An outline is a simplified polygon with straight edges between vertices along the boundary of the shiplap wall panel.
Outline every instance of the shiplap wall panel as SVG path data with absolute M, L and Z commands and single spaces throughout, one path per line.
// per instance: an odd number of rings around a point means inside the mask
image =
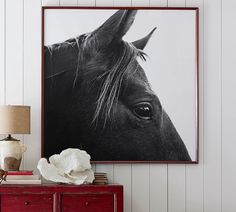
M 166 7 L 167 5 L 167 0 L 150 0 L 150 7 Z
M 77 4 L 78 2 L 78 6 L 87 6 L 85 7 L 91 6 L 89 7 L 95 6 L 95 0 L 78 0 Z
M 236 61 L 235 57 L 236 41 L 236 25 L 234 24 L 236 19 L 236 1 L 232 0 L 224 0 L 222 6 L 222 71 L 223 69 L 222 76 L 222 137 L 223 141 L 222 146 L 222 206 L 222 212 L 236 212 L 235 190 L 236 192 L 236 171 L 235 167 L 236 157 L 236 144 L 235 140 L 236 124 L 236 114 L 235 110 L 236 106 L 236 97 L 235 93 L 236 89 Z
M 6 59 L 5 88 L 5 96 L 6 98 L 5 103 L 11 105 L 19 105 L 24 104 L 24 82 L 23 78 L 24 74 L 23 51 L 23 42 L 24 44 L 23 35 L 23 8 L 24 4 L 23 0 L 16 1 L 12 0 L 7 0 L 6 3 L 6 35 L 5 33 L 6 39 L 6 50 L 5 55 Z M 14 135 L 14 137 L 18 139 L 24 143 L 24 136 L 20 135 Z M 24 168 L 24 156 L 23 156 L 21 165 L 21 169 Z
M 5 0 L 1 0 L 0 3 L 0 104 L 4 104 L 5 94 Z
M 221 212 L 221 175 L 222 171 L 221 162 L 221 0 L 208 0 L 204 2 L 204 89 L 204 158 L 204 210 L 208 211 Z
M 149 189 L 150 191 L 149 180 L 149 176 L 150 171 L 149 166 L 148 164 L 133 164 L 132 167 L 132 212 L 144 212 L 149 211 L 149 198 L 150 194 Z
M 115 0 L 113 1 L 114 5 L 114 6 L 129 7 L 131 7 L 131 0 Z
M 185 203 L 186 197 L 185 199 L 186 192 L 185 194 L 186 173 L 186 169 L 184 165 L 174 165 L 170 164 L 172 165 L 168 165 L 168 177 L 167 175 L 168 181 L 168 212 L 186 212 L 185 209 Z
M 123 185 L 124 187 L 124 211 L 127 212 L 131 212 L 132 210 L 132 185 L 132 174 L 131 165 L 129 164 L 115 164 L 114 167 L 114 183 L 118 183 Z
M 3 105 L 5 102 L 5 0 L 1 0 L 0 3 L 0 105 Z M 0 135 L 0 139 L 3 139 L 4 137 L 4 135 Z
M 60 0 L 41 0 L 42 2 L 42 6 L 59 6 L 60 2 Z
M 203 160 L 203 156 L 204 148 L 203 150 L 204 136 L 204 103 L 203 99 L 204 95 L 204 70 L 203 66 L 204 60 L 204 48 L 203 44 L 204 32 L 203 25 L 204 27 L 203 16 L 204 18 L 203 1 L 205 0 L 200 0 L 196 2 L 196 0 L 186 0 L 186 7 L 199 7 L 199 165 L 187 165 L 186 168 L 186 212 L 204 212 L 204 191 L 203 187 L 204 183 Z
M 150 212 L 158 212 L 156 211 L 167 212 L 168 210 L 168 180 L 167 182 L 168 176 L 167 169 L 167 165 L 163 164 L 150 164 L 150 174 L 149 178 L 150 194 L 149 200 L 150 206 Z
M 186 166 L 177 164 L 178 165 L 172 164 L 168 166 L 168 212 L 185 212 L 186 206 Z M 185 7 L 185 0 L 168 0 L 168 7 Z
M 168 6 L 171 7 L 185 7 L 186 1 L 187 0 L 168 0 Z
M 135 7 L 149 7 L 149 0 L 132 0 L 132 6 Z
M 41 151 L 40 153 L 41 145 L 41 132 L 40 128 L 41 124 L 41 61 L 41 43 L 41 31 L 40 27 L 41 21 L 41 0 L 24 0 L 24 64 L 24 103 L 31 106 L 31 118 L 32 122 L 31 127 L 31 134 L 24 136 L 24 141 L 27 147 L 27 150 L 24 155 L 24 167 L 27 167 L 27 169 L 35 169 L 35 165 L 41 157 Z
M 233 50 L 236 46 L 235 42 L 236 30 L 234 24 L 236 3 L 232 0 L 168 0 L 168 6 L 175 6 L 200 6 L 200 71 L 199 75 L 200 85 L 200 163 L 196 165 L 175 165 L 145 164 L 126 165 L 112 164 L 93 165 L 93 169 L 108 172 L 109 180 L 116 183 L 125 184 L 125 212 L 179 212 L 232 212 L 236 210 L 236 203 L 234 196 L 236 188 L 236 172 L 234 168 L 234 161 L 236 161 L 234 136 L 236 119 L 234 111 L 236 101 L 233 92 L 236 88 L 235 77 L 235 55 Z M 4 96 L 6 96 L 6 103 L 17 104 L 25 103 L 32 104 L 32 135 L 25 135 L 25 144 L 32 145 L 30 151 L 25 152 L 24 169 L 36 168 L 38 158 L 40 154 L 40 108 L 39 103 L 41 96 L 39 89 L 41 56 L 40 55 L 40 34 L 34 33 L 41 31 L 40 1 L 22 0 L 1 0 L 0 6 L 0 103 L 4 103 Z M 127 6 L 131 4 L 131 0 L 126 1 L 112 0 L 77 0 L 78 5 L 87 6 L 109 6 Z M 166 0 L 132 0 L 134 6 L 165 6 Z M 42 0 L 42 5 L 51 6 L 66 5 L 66 0 Z M 32 44 L 32 55 L 30 50 Z M 224 50 L 221 51 L 221 44 Z M 220 25 L 223 20 L 223 26 Z
M 23 76 L 24 72 L 23 68 L 23 0 L 17 0 L 19 1 L 11 0 L 7 0 L 6 3 L 6 83 L 6 104 L 23 104 Z
M 77 6 L 78 0 L 60 0 L 60 6 Z
M 102 8 L 102 6 L 107 7 L 111 7 L 115 4 L 113 4 L 113 0 L 96 0 L 95 3 L 96 1 L 96 6 L 99 6 L 97 7 L 101 6 Z

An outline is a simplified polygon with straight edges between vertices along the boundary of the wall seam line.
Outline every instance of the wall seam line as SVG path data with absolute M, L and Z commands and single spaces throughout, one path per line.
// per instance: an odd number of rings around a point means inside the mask
M 7 5 L 6 1 L 7 0 L 4 0 L 4 104 L 6 104 L 6 3 Z
M 131 164 L 131 212 L 134 210 L 132 210 L 133 208 L 133 196 L 132 198 L 133 190 L 133 164 Z
M 150 206 L 151 202 L 150 197 L 150 183 L 151 185 L 150 180 L 150 163 L 148 164 L 149 166 L 149 212 L 150 212 Z
M 222 120 L 223 114 L 223 100 L 222 102 L 223 96 L 223 82 L 222 78 L 223 74 L 222 69 L 223 71 L 223 51 L 222 53 L 223 47 L 222 49 L 223 45 L 223 19 L 223 1 L 221 0 L 221 24 L 220 28 L 221 32 L 221 42 L 220 46 L 221 50 L 221 57 L 220 66 L 221 70 L 220 74 L 221 80 L 221 119 L 220 117 L 221 121 L 221 212 L 223 211 L 223 197 L 222 193 L 223 183 L 223 171 L 222 173 L 223 167 L 223 150 L 222 152 L 223 144 L 223 128 Z
M 205 148 L 204 144 L 205 138 L 205 117 L 205 93 L 205 74 L 204 76 L 205 70 L 205 53 L 204 55 L 205 49 L 205 0 L 203 0 L 202 22 L 203 26 L 202 27 L 203 33 L 202 37 L 203 36 L 202 40 L 203 44 L 202 54 L 203 54 L 202 59 L 202 65 L 203 71 L 202 69 L 202 74 L 203 84 L 202 82 L 203 89 L 202 94 L 203 92 L 202 102 L 203 100 L 203 123 L 202 121 L 203 126 L 202 128 L 203 132 L 202 139 L 203 137 L 202 147 L 203 151 L 202 155 L 203 159 L 202 158 L 203 164 L 203 212 L 205 212 L 205 164 L 204 166 L 205 158 Z
M 186 163 L 184 167 L 185 167 L 185 212 L 186 212 L 187 204 L 187 200 L 186 202 L 187 198 L 187 194 L 186 196 L 187 192 L 187 172 Z
M 113 180 L 113 184 L 114 182 L 114 178 L 115 180 L 114 173 L 114 164 L 113 162 L 112 168 Z
M 169 212 L 169 166 L 167 163 L 167 193 L 166 196 L 167 194 L 166 200 L 167 198 L 167 212 Z

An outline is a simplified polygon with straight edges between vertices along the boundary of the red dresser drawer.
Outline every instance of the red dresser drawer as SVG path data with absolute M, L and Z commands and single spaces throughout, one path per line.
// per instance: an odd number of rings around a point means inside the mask
M 21 195 L 13 194 L 9 195 L 7 194 L 3 194 L 5 195 L 1 195 L 1 212 L 52 212 L 53 210 L 53 197 L 52 195 L 44 194 L 27 194 Z
M 114 212 L 115 196 L 114 194 L 110 193 L 103 194 L 99 193 L 97 194 L 63 194 L 62 197 L 62 211 L 65 212 L 73 212 L 77 211 L 82 212 Z

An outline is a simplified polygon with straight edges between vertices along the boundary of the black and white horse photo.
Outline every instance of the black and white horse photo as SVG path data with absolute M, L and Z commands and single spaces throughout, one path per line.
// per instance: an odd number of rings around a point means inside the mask
M 87 151 L 93 161 L 192 161 L 185 145 L 172 121 L 163 107 L 157 93 L 153 91 L 145 72 L 141 66 L 139 60 L 145 61 L 155 56 L 145 54 L 145 47 L 152 44 L 152 37 L 158 35 L 158 26 L 153 26 L 152 30 L 146 32 L 146 36 L 132 42 L 128 42 L 123 39 L 135 20 L 137 10 L 118 10 L 101 25 L 92 31 L 68 39 L 63 42 L 44 46 L 44 156 L 48 157 L 67 148 L 78 148 Z

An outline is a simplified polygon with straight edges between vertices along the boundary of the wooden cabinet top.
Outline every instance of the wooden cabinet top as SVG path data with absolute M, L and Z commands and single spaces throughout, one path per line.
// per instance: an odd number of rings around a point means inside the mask
M 81 192 L 85 191 L 94 192 L 99 192 L 103 191 L 112 192 L 123 192 L 123 186 L 121 185 L 116 184 L 100 185 L 92 185 L 94 184 L 86 185 L 80 185 L 60 184 L 35 184 L 37 185 L 31 184 L 1 184 L 0 187 L 0 193 L 8 191 L 9 192 L 15 192 L 13 191 L 21 192 L 19 191 L 23 192 L 30 191 L 30 190 L 35 191 L 42 190 L 40 191 L 63 192 L 74 192 L 76 191 Z M 23 190 L 21 189 L 24 188 Z

